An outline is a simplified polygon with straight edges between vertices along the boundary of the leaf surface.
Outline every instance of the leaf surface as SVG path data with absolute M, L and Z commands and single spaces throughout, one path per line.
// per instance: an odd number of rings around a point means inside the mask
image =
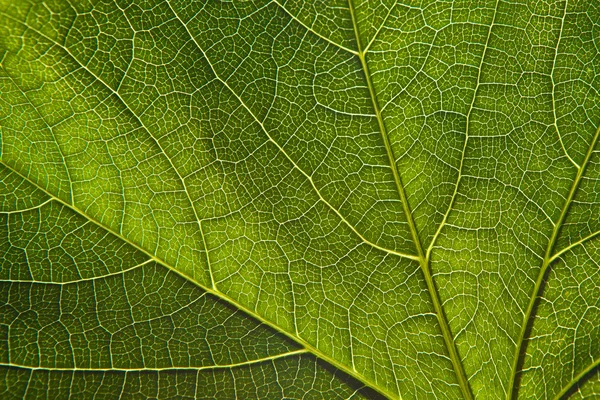
M 339 1 L 110 1 L 76 2 L 0 1 L 0 361 L 2 398 L 73 397 L 214 398 L 590 398 L 598 393 L 600 282 L 600 79 L 600 5 L 589 1 Z

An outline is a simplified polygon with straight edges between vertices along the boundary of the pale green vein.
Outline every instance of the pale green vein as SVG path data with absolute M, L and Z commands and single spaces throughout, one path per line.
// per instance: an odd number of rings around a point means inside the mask
M 397 165 L 396 160 L 378 100 L 376 91 L 372 81 L 357 22 L 353 0 L 348 0 L 350 12 L 359 51 L 358 55 L 365 77 L 381 135 L 384 143 L 396 186 L 410 229 L 415 246 L 417 250 L 420 266 L 424 275 L 429 294 L 441 329 L 445 345 L 450 357 L 458 383 L 465 399 L 473 399 L 469 384 L 446 317 L 442 307 L 441 301 L 430 270 L 428 258 L 424 252 L 412 214 Z
M 308 31 L 330 44 L 340 49 L 355 55 L 357 55 L 356 51 L 346 47 L 332 40 L 318 32 L 299 19 L 292 13 L 285 8 L 278 0 L 270 0 L 275 4 L 283 11 L 292 19 L 303 27 Z
M 21 279 L 0 280 L 0 283 L 4 283 L 8 284 L 15 283 L 38 284 L 62 286 L 84 282 L 93 281 L 110 277 L 115 276 L 123 275 L 128 272 L 138 269 L 149 263 L 155 261 L 152 259 L 148 259 L 148 260 L 128 268 L 122 270 L 95 276 L 90 277 L 58 282 L 56 281 L 50 281 L 38 280 L 34 278 L 29 280 Z M 54 202 L 54 199 L 49 200 Z
M 386 24 L 395 8 L 399 3 L 400 2 L 396 2 L 392 4 L 392 5 L 389 9 L 387 14 L 369 42 L 364 48 L 363 53 L 364 57 L 367 54 L 370 48 L 376 40 L 379 34 Z
M 514 387 L 521 360 L 525 353 L 526 335 L 528 327 L 535 315 L 533 313 L 537 299 L 541 296 L 541 292 L 543 285 L 546 272 L 556 257 L 552 255 L 553 249 L 562 225 L 566 217 L 571 204 L 582 178 L 586 168 L 592 156 L 600 135 L 600 125 L 596 131 L 591 141 L 585 157 L 576 175 L 562 209 L 559 217 L 555 224 L 550 238 L 547 245 L 544 258 L 538 274 L 534 288 L 531 294 L 529 303 L 524 316 L 514 355 L 512 367 L 511 378 L 509 388 L 512 390 L 508 393 L 507 398 L 517 399 L 518 389 Z
M 591 372 L 596 368 L 600 366 L 600 357 L 590 364 L 578 374 L 566 385 L 563 388 L 553 399 L 556 400 L 562 399 L 574 386 L 581 382 L 583 378 L 584 378 Z
M 0 211 L 0 215 L 4 215 L 19 214 L 27 212 L 41 209 L 43 206 L 53 201 L 51 200 L 53 199 L 49 199 L 37 205 L 26 208 L 8 211 Z
M 125 309 L 124 307 L 123 313 L 128 312 L 129 316 L 129 321 L 133 321 L 130 325 L 135 337 L 141 337 L 139 330 L 139 324 L 134 314 L 134 303 L 130 299 L 130 292 L 126 285 L 126 281 L 122 275 L 121 278 L 123 285 L 123 293 L 125 301 L 128 307 Z M 140 356 L 142 365 L 146 365 L 146 360 L 147 352 L 142 351 Z M 172 361 L 170 346 L 166 346 L 166 358 Z M 98 298 L 98 294 L 96 291 L 96 285 L 93 286 L 94 294 L 94 298 Z M 114 360 L 112 357 L 112 352 L 110 350 L 111 356 L 111 362 L 110 366 L 113 367 L 114 365 Z M 149 320 L 158 320 L 162 319 L 161 316 L 158 316 Z M 125 328 L 124 326 L 115 332 L 123 331 Z M 185 306 L 179 308 L 176 312 L 177 312 L 185 308 Z M 198 299 L 193 300 L 189 306 L 196 302 Z M 112 339 L 111 341 L 111 350 L 112 350 Z M 75 360 L 73 360 L 73 365 L 75 365 Z M 62 290 L 61 292 L 61 299 L 62 297 Z M 74 348 L 72 344 L 72 348 Z
M 320 350 L 304 339 L 283 329 L 273 322 L 265 318 L 251 309 L 243 305 L 233 298 L 215 288 L 204 285 L 150 252 L 138 244 L 130 240 L 119 232 L 116 232 L 106 225 L 88 215 L 82 210 L 76 207 L 55 196 L 47 190 L 23 174 L 14 167 L 0 160 L 0 164 L 4 165 L 9 169 L 60 203 L 107 231 L 112 233 L 121 240 L 150 257 L 152 260 L 194 284 L 202 290 L 224 301 L 262 323 L 266 325 L 295 342 L 312 354 L 385 396 L 393 398 L 397 396 L 378 386 L 348 366 L 342 363 Z
M 174 165 L 172 161 L 158 141 L 143 124 L 141 120 L 131 109 L 120 96 L 117 91 L 110 88 L 111 91 L 117 95 L 117 96 L 136 118 L 152 138 L 157 144 L 174 171 L 183 185 L 184 191 L 189 201 L 195 216 L 198 226 L 203 246 L 205 250 L 208 273 L 213 288 L 216 289 L 216 283 L 214 277 L 213 271 L 205 235 L 202 226 L 202 221 L 199 217 L 198 213 L 189 193 L 185 180 Z M 125 12 L 123 14 L 129 24 L 132 26 Z M 135 59 L 135 53 L 132 54 L 132 59 Z M 124 75 L 122 80 L 126 79 Z M 74 10 L 75 8 L 71 5 Z
M 463 176 L 463 172 L 465 157 L 469 136 L 470 119 L 474 107 L 481 81 L 481 77 L 484 61 L 489 45 L 489 41 L 491 36 L 492 28 L 496 22 L 496 18 L 500 1 L 497 0 L 495 7 L 492 21 L 489 27 L 486 40 L 480 61 L 476 83 L 473 95 L 466 118 L 465 137 L 460 161 L 458 169 L 458 175 L 452 196 L 447 209 L 428 247 L 427 252 L 427 258 L 429 259 L 432 251 L 437 240 L 447 222 L 449 216 L 458 196 L 458 189 Z
M 10 364 L 0 363 L 0 367 L 10 367 L 23 369 L 44 371 L 75 372 L 142 372 L 151 371 L 155 372 L 168 371 L 198 371 L 220 369 L 229 369 L 253 365 L 304 354 L 310 354 L 306 349 L 301 349 L 275 355 L 245 361 L 237 363 L 212 365 L 196 367 L 162 367 L 120 368 L 116 367 L 106 368 L 85 368 L 75 367 L 71 368 L 51 367 L 40 367 L 15 364 Z
M 559 251 L 554 254 L 551 258 L 549 262 L 551 263 L 562 256 L 562 255 L 576 247 L 582 245 L 586 242 L 600 235 L 600 230 L 595 232 L 594 232 L 573 243 Z
M 558 118 L 557 117 L 556 110 L 557 110 L 555 97 L 556 87 L 554 76 L 556 65 L 556 61 L 558 57 L 558 52 L 563 31 L 564 23 L 567 14 L 568 0 L 565 0 L 563 15 L 561 19 L 561 23 L 559 31 L 559 35 L 556 47 L 551 70 L 550 75 L 552 87 L 551 95 L 552 99 L 553 119 L 553 125 L 555 128 L 562 148 L 564 153 L 568 159 L 576 168 L 580 168 L 580 165 L 576 162 L 573 159 L 569 154 L 564 144 L 562 136 L 559 131 L 557 122 Z
M 216 79 L 230 91 L 236 98 L 253 119 L 260 127 L 267 137 L 268 141 L 277 147 L 277 148 L 293 166 L 297 170 L 306 178 L 321 201 L 339 217 L 343 223 L 347 226 L 366 244 L 381 251 L 401 257 L 416 261 L 420 259 L 417 256 L 383 247 L 369 240 L 360 233 L 329 201 L 325 199 L 316 185 L 311 175 L 306 172 L 299 166 L 279 143 L 273 138 L 260 119 L 254 114 L 250 108 L 238 94 L 231 87 L 226 80 L 219 75 L 213 66 L 213 64 L 187 27 L 183 20 L 181 20 L 176 12 L 171 8 L 175 18 L 180 22 L 195 45 L 206 60 Z

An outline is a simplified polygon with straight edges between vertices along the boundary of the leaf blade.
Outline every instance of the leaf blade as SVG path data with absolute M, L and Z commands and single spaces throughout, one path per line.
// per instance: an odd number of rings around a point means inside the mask
M 426 2 L 418 6 L 401 4 L 268 2 L 162 2 L 128 5 L 102 1 L 95 6 L 59 2 L 2 4 L 0 124 L 3 162 L 52 196 L 6 192 L 5 197 L 17 213 L 44 209 L 58 201 L 99 224 L 134 247 L 256 319 L 292 339 L 318 357 L 390 397 L 457 397 L 459 388 L 478 397 L 516 394 L 516 368 L 505 350 L 513 348 L 529 367 L 520 373 L 525 381 L 537 380 L 531 356 L 519 349 L 534 343 L 533 351 L 551 353 L 557 349 L 537 338 L 556 328 L 533 315 L 535 300 L 582 307 L 590 298 L 542 291 L 544 272 L 558 270 L 547 290 L 569 281 L 560 269 L 586 257 L 572 255 L 593 250 L 600 227 L 594 217 L 598 201 L 594 162 L 589 173 L 572 171 L 595 156 L 587 138 L 597 126 L 594 38 L 596 8 L 577 1 L 557 1 L 544 8 L 538 4 L 489 1 L 476 9 L 465 3 Z M 572 368 L 571 381 L 595 361 L 596 350 L 566 335 L 586 361 L 565 361 Z M 85 284 L 66 263 L 39 281 L 49 285 L 56 275 Z M 544 380 L 567 385 L 544 394 L 563 393 L 571 383 L 550 367 L 545 366 Z M 14 265 L 15 275 L 26 276 L 28 267 Z M 580 287 L 596 278 L 577 275 Z M 520 317 L 533 323 L 530 336 Z

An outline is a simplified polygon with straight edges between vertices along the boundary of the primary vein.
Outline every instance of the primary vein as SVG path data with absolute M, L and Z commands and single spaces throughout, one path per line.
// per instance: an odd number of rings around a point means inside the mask
M 449 354 L 461 391 L 465 399 L 473 399 L 471 390 L 446 317 L 442 306 L 441 301 L 430 270 L 429 259 L 424 251 L 405 191 L 397 165 L 393 149 L 377 97 L 377 93 L 373 84 L 366 57 L 366 50 L 363 46 L 358 26 L 353 0 L 348 0 L 349 9 L 354 29 L 358 50 L 358 55 L 365 77 L 378 124 L 391 168 L 396 186 L 418 255 L 419 261 L 441 330 L 445 345 Z

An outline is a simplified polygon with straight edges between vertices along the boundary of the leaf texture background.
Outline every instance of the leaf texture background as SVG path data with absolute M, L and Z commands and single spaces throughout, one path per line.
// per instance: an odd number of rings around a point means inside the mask
M 0 1 L 0 398 L 482 398 L 593 398 L 599 395 L 600 331 L 600 2 L 584 0 L 389 1 L 357 0 L 313 1 L 124 1 Z

